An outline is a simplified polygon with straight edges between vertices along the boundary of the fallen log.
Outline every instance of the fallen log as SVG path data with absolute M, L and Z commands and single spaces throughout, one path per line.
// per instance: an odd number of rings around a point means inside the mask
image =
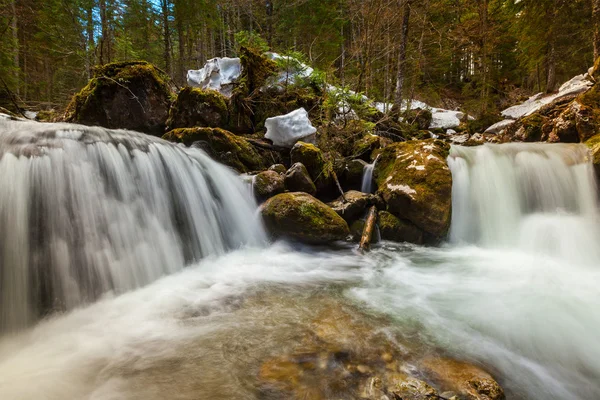
M 373 231 L 375 227 L 377 219 L 377 210 L 376 206 L 372 206 L 369 210 L 365 225 L 363 231 L 360 243 L 359 248 L 362 252 L 366 252 L 370 250 L 370 247 Z

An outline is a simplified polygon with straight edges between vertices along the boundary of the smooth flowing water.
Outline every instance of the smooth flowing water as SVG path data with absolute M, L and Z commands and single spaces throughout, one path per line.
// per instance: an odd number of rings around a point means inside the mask
M 348 248 L 326 250 L 277 243 L 261 248 L 255 244 L 265 238 L 250 209 L 246 228 L 254 233 L 223 248 L 243 247 L 227 254 L 217 251 L 187 258 L 181 244 L 171 247 L 180 255 L 172 270 L 178 271 L 141 288 L 118 294 L 127 287 L 103 293 L 98 301 L 50 316 L 35 325 L 0 337 L 0 399 L 8 399 L 246 399 L 268 398 L 258 389 L 257 376 L 262 360 L 283 354 L 298 340 L 298 332 L 322 311 L 333 312 L 341 305 L 362 309 L 373 329 L 388 329 L 403 333 L 419 352 L 441 352 L 488 366 L 506 389 L 508 399 L 566 399 L 589 400 L 600 398 L 600 314 L 596 311 L 600 300 L 600 258 L 594 245 L 599 239 L 595 183 L 585 147 L 568 145 L 505 145 L 452 149 L 449 160 L 454 179 L 452 243 L 439 248 L 386 244 L 363 256 Z M 144 143 L 141 160 L 152 154 L 147 148 L 174 153 L 206 179 L 222 171 L 213 191 L 226 184 L 236 188 L 233 209 L 221 202 L 218 215 L 253 206 L 244 185 L 197 150 L 189 150 L 133 135 Z M 83 139 L 59 140 L 47 137 L 45 151 L 66 153 L 65 141 L 87 154 Z M 108 136 L 98 142 L 118 148 L 128 134 L 103 131 Z M 3 170 L 2 193 L 18 183 L 14 170 Z M 106 187 L 105 175 L 88 175 L 93 194 Z M 146 165 L 152 175 L 169 168 L 165 162 Z M 211 240 L 226 242 L 237 229 L 224 230 Z M 25 164 L 33 162 L 31 153 L 13 157 Z M 137 259 L 119 264 L 121 269 L 137 268 Z M 132 160 L 125 143 L 119 160 Z M 387 326 L 368 318 L 386 314 Z M 0 207 L 17 207 L 2 196 Z M 121 179 L 142 170 L 129 167 Z M 65 163 L 55 175 L 67 176 Z M 122 202 L 112 204 L 113 209 L 127 206 Z M 89 130 L 64 126 L 61 130 Z M 31 150 L 40 151 L 40 145 L 30 145 Z M 154 190 L 172 192 L 159 185 Z M 195 181 L 181 183 L 195 188 Z M 113 213 L 96 211 L 107 218 Z M 24 193 L 21 204 L 29 204 Z M 112 252 L 114 242 L 105 245 Z M 24 144 L 33 142 L 24 135 Z
M 375 163 L 371 163 L 373 164 L 368 164 L 364 166 L 361 187 L 361 192 L 366 193 L 372 193 L 373 191 L 373 184 L 372 180 L 373 176 L 373 172 Z

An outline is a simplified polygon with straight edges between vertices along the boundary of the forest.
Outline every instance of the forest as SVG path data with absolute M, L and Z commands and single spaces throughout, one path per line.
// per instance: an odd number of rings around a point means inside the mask
M 13 110 L 15 101 L 25 109 L 62 111 L 70 99 L 91 77 L 94 66 L 118 61 L 145 60 L 155 64 L 173 78 L 175 84 L 184 85 L 187 69 L 200 69 L 208 58 L 236 56 L 241 45 L 251 44 L 261 49 L 292 55 L 317 69 L 328 82 L 362 93 L 373 99 L 388 102 L 403 96 L 422 100 L 434 106 L 454 109 L 460 107 L 474 115 L 498 111 L 535 92 L 552 92 L 563 82 L 586 71 L 600 53 L 600 1 L 594 0 L 186 0 L 0 0 L 0 67 L 2 106 Z

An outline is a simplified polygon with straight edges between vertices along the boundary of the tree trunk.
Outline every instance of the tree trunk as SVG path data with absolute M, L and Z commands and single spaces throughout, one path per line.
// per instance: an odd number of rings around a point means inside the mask
M 594 31 L 594 63 L 600 56 L 600 0 L 592 0 L 592 15 Z
M 168 75 L 171 75 L 172 71 L 171 64 L 171 41 L 169 25 L 169 0 L 162 0 L 161 3 L 162 8 L 163 28 L 164 50 L 164 54 L 165 70 Z
M 185 77 L 185 50 L 186 46 L 185 39 L 183 23 L 183 18 L 181 9 L 176 5 L 176 27 L 178 38 L 178 52 L 179 54 L 177 66 L 177 76 L 175 80 L 178 84 L 184 84 L 185 82 L 184 75 Z
M 373 232 L 376 224 L 377 218 L 377 210 L 376 206 L 372 206 L 369 211 L 363 231 L 360 242 L 359 249 L 364 252 L 370 250 L 370 245 L 372 237 Z
M 95 64 L 94 33 L 93 8 L 93 4 L 91 1 L 86 11 L 86 37 L 87 41 L 86 45 L 87 51 L 86 59 L 87 65 L 87 73 L 88 79 L 91 79 L 92 73 L 92 68 Z
M 556 63 L 555 46 L 553 40 L 549 44 L 547 59 L 547 79 L 546 92 L 551 94 L 554 90 L 556 85 Z
M 100 49 L 100 53 L 99 62 L 101 65 L 108 61 L 110 57 L 107 53 L 108 43 L 109 38 L 106 0 L 99 0 L 100 15 L 101 21 L 101 28 Z
M 404 0 L 404 5 L 403 18 L 401 30 L 400 44 L 398 58 L 398 65 L 394 103 L 394 107 L 398 113 L 401 111 L 402 105 L 402 100 L 404 84 L 406 76 L 406 52 L 407 48 L 409 27 L 411 7 L 411 0 Z
M 480 0 L 479 6 L 480 22 L 481 52 L 481 59 L 480 72 L 482 77 L 481 86 L 481 98 L 482 96 L 481 110 L 482 114 L 487 113 L 488 93 L 488 75 L 489 71 L 488 58 L 487 22 L 488 18 L 488 0 Z
M 13 47 L 14 57 L 13 55 L 14 69 L 15 91 L 18 96 L 20 93 L 20 67 L 19 52 L 20 50 L 18 32 L 18 20 L 16 4 L 16 0 L 11 1 L 12 15 L 12 28 L 13 42 L 14 49 Z
M 265 5 L 266 14 L 267 20 L 267 39 L 269 47 L 272 48 L 273 34 L 273 0 L 266 0 Z

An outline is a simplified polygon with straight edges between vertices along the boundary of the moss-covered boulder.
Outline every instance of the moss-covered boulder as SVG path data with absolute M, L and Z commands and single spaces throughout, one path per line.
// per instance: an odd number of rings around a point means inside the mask
M 285 187 L 288 191 L 293 192 L 304 192 L 314 196 L 317 192 L 316 187 L 309 174 L 306 168 L 303 164 L 298 162 L 292 165 L 285 175 Z
M 160 136 L 164 135 L 169 110 L 174 94 L 168 76 L 150 63 L 140 61 L 138 62 L 126 62 L 109 64 L 95 68 L 93 77 L 83 89 L 74 96 L 66 111 L 64 119 L 69 122 L 113 128 L 129 129 Z
M 269 169 L 270 170 L 274 171 L 280 174 L 285 174 L 287 170 L 285 166 L 282 164 L 274 164 L 270 166 Z
M 257 201 L 261 203 L 270 198 L 285 191 L 284 180 L 283 176 L 276 172 L 271 170 L 267 170 L 256 175 L 253 180 L 253 193 Z
M 439 140 L 430 139 L 422 141 L 412 141 L 394 144 L 383 149 L 374 169 L 374 177 L 378 187 L 378 194 L 387 202 L 387 210 L 399 218 L 409 221 L 422 231 L 427 241 L 438 241 L 446 236 L 450 223 L 452 178 L 446 160 L 449 150 L 449 145 Z
M 297 142 L 293 147 L 290 153 L 290 158 L 292 163 L 302 163 L 306 168 L 317 189 L 317 192 L 324 194 L 330 192 L 333 185 L 334 185 L 333 174 L 333 166 L 331 162 L 327 162 L 323 153 L 318 147 L 313 144 L 302 142 Z
M 379 211 L 378 216 L 378 224 L 382 240 L 385 240 L 397 242 L 405 242 L 417 244 L 423 244 L 423 232 L 413 224 L 407 220 L 403 220 L 386 211 Z
M 590 149 L 592 156 L 592 160 L 594 167 L 596 175 L 597 181 L 600 182 L 600 133 L 599 135 L 594 136 L 586 141 L 585 143 Z
M 355 159 L 348 162 L 344 165 L 344 170 L 342 176 L 342 184 L 345 189 L 354 190 L 361 190 L 364 171 L 365 168 L 368 164 L 364 160 L 360 159 Z
M 271 235 L 277 238 L 284 237 L 307 243 L 325 243 L 345 239 L 349 233 L 348 225 L 338 214 L 325 204 L 307 193 L 297 192 L 278 194 L 266 201 L 261 207 L 261 212 L 266 228 Z
M 382 147 L 381 141 L 379 136 L 372 134 L 368 133 L 354 143 L 353 150 L 353 155 L 367 162 L 371 162 L 374 158 L 373 156 L 374 152 Z
M 215 159 L 241 172 L 245 172 L 261 170 L 266 168 L 260 155 L 248 141 L 244 138 L 222 129 L 216 128 L 183 128 L 173 130 L 164 135 L 163 139 L 191 146 L 193 144 L 198 144 L 210 154 Z
M 429 110 L 418 108 L 409 110 L 405 113 L 404 118 L 407 123 L 414 126 L 418 130 L 427 130 L 431 124 L 432 120 L 432 112 Z
M 211 127 L 226 128 L 229 124 L 229 113 L 226 98 L 218 92 L 214 90 L 205 90 L 196 88 L 186 87 L 180 91 L 169 112 L 169 117 L 167 121 L 167 129 L 170 130 L 178 128 L 201 127 Z

